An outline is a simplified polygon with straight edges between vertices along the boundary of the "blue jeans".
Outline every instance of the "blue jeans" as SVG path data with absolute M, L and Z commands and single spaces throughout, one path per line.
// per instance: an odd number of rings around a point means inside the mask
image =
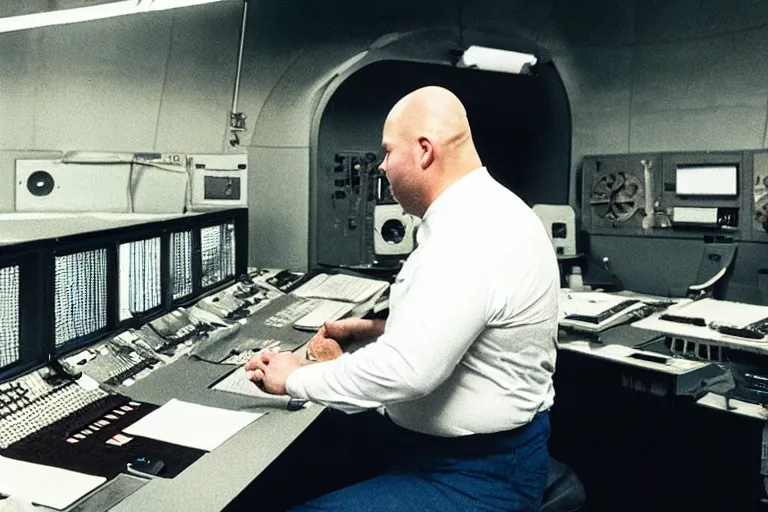
M 548 455 L 546 444 L 550 433 L 549 417 L 547 412 L 537 415 L 529 424 L 511 431 L 454 438 L 443 438 L 415 433 L 396 426 L 386 418 L 381 419 L 389 424 L 370 434 L 387 438 L 380 438 L 383 446 L 399 446 L 393 450 L 402 454 L 384 474 L 328 494 L 292 509 L 292 511 L 343 511 L 366 512 L 425 511 L 447 512 L 452 511 L 511 511 L 538 512 L 547 479 Z

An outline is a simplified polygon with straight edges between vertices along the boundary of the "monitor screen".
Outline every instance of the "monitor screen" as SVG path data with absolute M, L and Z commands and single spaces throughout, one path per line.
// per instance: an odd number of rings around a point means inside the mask
M 0 368 L 17 362 L 19 358 L 19 266 L 9 266 L 0 269 Z
M 737 184 L 738 166 L 734 164 L 723 164 L 719 165 L 678 165 L 676 169 L 676 194 L 682 196 L 734 196 L 738 194 Z
M 201 228 L 202 285 L 206 287 L 221 282 L 235 274 L 235 230 L 234 221 L 225 224 Z
M 193 291 L 192 266 L 192 230 L 188 231 L 176 232 L 171 233 L 170 242 L 170 282 L 173 300 L 177 300 L 183 297 L 190 295 Z
M 119 244 L 119 274 L 120 320 L 124 320 L 133 316 L 138 313 L 142 313 L 160 306 L 162 302 L 161 269 L 161 240 L 160 237 Z
M 97 249 L 55 257 L 55 296 L 54 300 L 55 330 L 55 343 L 58 347 L 70 341 L 107 327 L 107 283 L 108 261 L 106 249 Z

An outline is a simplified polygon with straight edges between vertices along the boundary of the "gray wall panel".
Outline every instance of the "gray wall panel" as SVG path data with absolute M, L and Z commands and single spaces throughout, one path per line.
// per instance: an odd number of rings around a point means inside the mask
M 690 110 L 672 110 L 634 114 L 632 118 L 630 151 L 635 152 L 677 150 L 711 150 L 757 148 L 761 147 L 766 114 L 764 106 L 757 108 L 750 107 L 732 108 L 717 108 Z
M 472 2 L 465 2 L 462 6 L 462 13 L 463 27 L 467 30 L 513 35 L 534 41 L 538 40 L 545 28 L 555 0 L 523 0 L 500 2 L 493 0 L 476 0 Z
M 224 150 L 225 136 L 228 127 L 236 76 L 236 57 L 239 45 L 242 8 L 236 3 L 227 3 L 220 6 L 212 5 L 190 15 L 183 11 L 176 11 L 169 37 L 167 72 L 159 114 L 155 147 L 158 151 L 211 152 L 220 152 Z
M 38 61 L 35 57 L 37 50 L 37 37 L 30 32 L 19 32 L 5 35 L 2 40 L 2 51 L 0 51 L 0 148 L 34 148 L 35 129 L 34 116 L 37 89 L 39 81 L 35 75 Z M 0 202 L 3 198 L 3 187 L 0 191 Z M 0 168 L 0 176 L 4 173 L 4 169 Z
M 589 0 L 577 2 L 569 0 L 556 0 L 550 16 L 550 22 L 542 35 L 542 40 L 556 48 L 561 47 L 567 48 L 585 46 L 617 46 L 631 44 L 634 40 L 634 20 L 635 0 L 617 2 L 613 0 Z
M 764 29 L 713 38 L 664 44 L 641 45 L 637 47 L 634 63 L 634 82 L 632 103 L 633 113 L 640 113 L 662 110 L 666 111 L 728 107 L 764 107 L 768 77 L 768 30 Z
M 637 4 L 637 40 L 641 42 L 662 41 L 679 41 L 685 39 L 699 39 L 720 34 L 759 27 L 768 22 L 768 3 L 761 0 L 742 0 L 738 1 L 728 0 L 639 0 Z
M 249 203 L 249 264 L 263 267 L 281 267 L 297 270 L 306 270 L 308 246 L 308 220 L 309 214 L 308 201 L 300 198 L 309 198 L 309 184 L 307 170 L 309 166 L 309 148 L 278 148 L 251 146 L 248 151 L 250 165 L 249 198 L 257 198 Z
M 84 23 L 39 29 L 40 49 L 34 114 L 35 122 L 35 135 L 34 148 L 69 150 L 115 150 L 126 151 L 152 148 L 162 90 L 171 18 L 168 11 L 156 15 L 135 15 L 101 20 L 96 23 Z

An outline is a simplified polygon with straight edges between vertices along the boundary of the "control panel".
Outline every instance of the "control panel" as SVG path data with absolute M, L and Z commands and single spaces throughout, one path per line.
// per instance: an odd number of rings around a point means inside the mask
M 615 234 L 696 237 L 703 235 L 724 235 L 739 240 L 768 240 L 768 153 L 748 151 L 728 152 L 700 152 L 658 153 L 588 156 L 584 157 L 582 168 L 582 226 L 592 234 Z

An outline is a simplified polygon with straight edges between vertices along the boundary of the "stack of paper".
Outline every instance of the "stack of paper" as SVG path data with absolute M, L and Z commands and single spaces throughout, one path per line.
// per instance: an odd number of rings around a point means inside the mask
M 11 459 L 0 456 L 0 493 L 36 504 L 58 509 L 64 509 L 105 482 L 107 478 L 79 473 L 63 469 Z
M 344 274 L 319 274 L 293 292 L 294 296 L 305 298 L 315 298 L 357 303 L 362 303 L 388 287 L 387 282 L 374 279 L 357 277 Z

